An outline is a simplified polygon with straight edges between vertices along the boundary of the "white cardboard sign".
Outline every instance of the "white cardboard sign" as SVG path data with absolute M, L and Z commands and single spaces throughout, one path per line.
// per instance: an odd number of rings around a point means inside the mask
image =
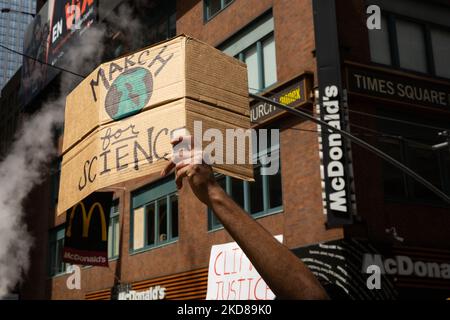
M 219 245 L 212 246 L 211 250 L 208 275 L 207 300 L 273 300 L 275 296 L 241 249 L 236 242 L 232 242 Z M 283 236 L 279 235 L 274 237 L 281 242 L 283 241 Z

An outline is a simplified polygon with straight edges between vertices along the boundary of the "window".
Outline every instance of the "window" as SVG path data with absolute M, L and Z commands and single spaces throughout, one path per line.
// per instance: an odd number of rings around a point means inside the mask
M 406 193 L 406 182 L 405 178 L 400 170 L 394 166 L 388 163 L 383 162 L 384 189 L 384 192 L 387 197 L 399 198 L 403 197 Z M 389 139 L 385 138 L 380 140 L 379 144 L 381 149 L 395 159 L 403 163 L 403 153 L 402 146 L 398 139 Z
M 388 133 L 393 136 L 388 138 L 384 137 L 379 139 L 379 145 L 381 149 L 416 172 L 445 193 L 450 194 L 450 176 L 449 163 L 450 153 L 448 147 L 433 149 L 434 146 L 445 141 L 445 139 L 438 135 L 438 131 L 429 129 L 404 125 L 386 120 L 380 121 L 380 131 Z M 383 162 L 383 177 L 385 198 L 392 200 L 406 200 L 423 203 L 436 204 L 443 204 L 442 200 L 436 195 L 421 184 L 412 179 L 397 168 L 386 162 Z M 393 118 L 400 118 L 397 116 L 389 116 Z M 422 118 L 421 123 L 425 123 Z
M 396 24 L 398 47 L 399 59 L 400 67 L 406 69 L 425 73 L 428 71 L 427 62 L 425 38 L 425 31 L 423 26 L 419 24 L 405 20 L 397 19 Z
M 58 228 L 51 231 L 49 237 L 49 276 L 53 276 L 65 273 L 66 268 L 66 264 L 62 261 L 64 244 L 65 228 Z
M 214 17 L 214 16 L 226 7 L 231 3 L 234 1 L 232 0 L 204 0 L 204 17 L 205 21 L 207 21 Z
M 274 23 L 272 14 L 266 14 L 241 32 L 237 36 L 233 37 L 224 44 L 218 47 L 225 53 L 239 59 L 247 64 L 248 71 L 249 91 L 253 93 L 261 91 L 277 82 L 276 54 L 274 32 Z
M 433 59 L 434 59 L 436 75 L 447 78 L 450 78 L 450 64 L 448 60 L 450 56 L 450 30 L 439 29 L 437 28 L 431 28 L 431 36 L 433 52 Z
M 179 235 L 178 224 L 178 195 L 176 191 L 176 187 L 173 176 L 171 178 L 160 181 L 134 193 L 132 197 L 133 208 L 132 213 L 132 251 L 137 251 L 163 245 L 177 240 Z
M 387 17 L 383 14 L 381 21 L 381 30 L 373 29 L 375 30 L 369 30 L 369 40 L 371 56 L 372 61 L 377 63 L 389 65 L 392 63 L 391 58 L 391 50 L 389 41 L 389 37 Z
M 228 176 L 218 175 L 217 180 L 222 187 L 233 199 L 237 203 L 246 211 L 250 213 L 255 218 L 282 211 L 282 195 L 281 172 L 281 168 L 273 175 L 261 175 L 261 169 L 266 166 L 260 163 L 259 159 L 268 153 L 269 157 L 275 151 L 279 155 L 279 142 L 258 153 L 257 157 L 258 159 L 257 163 L 254 167 L 254 182 L 248 182 L 239 180 Z M 210 209 L 208 209 L 208 229 L 213 230 L 221 227 L 221 223 Z M 272 157 L 272 161 L 280 161 L 279 157 Z
M 110 216 L 108 235 L 108 259 L 114 259 L 119 256 L 120 244 L 119 209 L 119 201 L 115 201 L 111 207 Z
M 446 27 L 434 25 L 435 24 L 398 16 L 391 13 L 387 13 L 382 16 L 381 30 L 369 30 L 369 39 L 371 58 L 373 62 L 422 73 L 432 74 L 431 75 L 450 79 L 450 65 L 447 60 L 450 53 L 450 29 Z
M 271 35 L 262 40 L 257 42 L 236 56 L 236 57 L 247 64 L 248 71 L 249 91 L 255 93 L 263 90 L 273 84 L 277 82 L 276 69 L 275 45 L 273 32 Z

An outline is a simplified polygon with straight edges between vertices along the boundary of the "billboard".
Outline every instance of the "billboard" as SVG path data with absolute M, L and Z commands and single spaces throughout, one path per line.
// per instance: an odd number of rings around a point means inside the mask
M 19 96 L 20 102 L 22 106 L 27 105 L 59 72 L 59 70 L 50 66 L 65 67 L 64 57 L 73 43 L 92 25 L 96 18 L 96 0 L 48 0 L 25 31 L 23 48 L 24 54 L 22 72 L 22 81 Z
M 96 192 L 76 204 L 66 212 L 66 217 L 65 238 L 63 254 L 63 261 L 78 265 L 85 265 L 108 266 L 107 246 L 108 242 L 108 233 L 109 217 L 113 196 L 113 192 Z

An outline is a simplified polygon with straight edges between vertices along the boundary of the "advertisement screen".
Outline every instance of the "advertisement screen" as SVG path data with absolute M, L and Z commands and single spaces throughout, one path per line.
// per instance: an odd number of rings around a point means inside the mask
M 76 39 L 84 33 L 94 22 L 96 18 L 96 0 L 48 0 L 27 28 L 24 38 L 24 55 L 22 71 L 22 81 L 20 93 L 20 101 L 22 106 L 27 105 L 59 72 L 59 70 L 50 66 L 64 67 L 68 63 L 64 61 L 64 57 L 71 44 L 76 42 Z

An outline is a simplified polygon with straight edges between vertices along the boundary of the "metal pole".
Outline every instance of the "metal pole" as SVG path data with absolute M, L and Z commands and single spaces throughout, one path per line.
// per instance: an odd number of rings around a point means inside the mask
M 335 133 L 338 133 L 345 137 L 356 144 L 372 152 L 393 165 L 408 175 L 412 178 L 426 187 L 450 205 L 450 197 L 425 179 L 409 168 L 400 162 L 396 160 L 377 148 L 345 131 L 338 129 L 319 119 L 302 111 L 290 107 L 271 100 L 267 98 L 255 94 L 249 93 L 249 96 L 254 99 L 268 103 L 288 112 L 309 120 L 326 128 Z

